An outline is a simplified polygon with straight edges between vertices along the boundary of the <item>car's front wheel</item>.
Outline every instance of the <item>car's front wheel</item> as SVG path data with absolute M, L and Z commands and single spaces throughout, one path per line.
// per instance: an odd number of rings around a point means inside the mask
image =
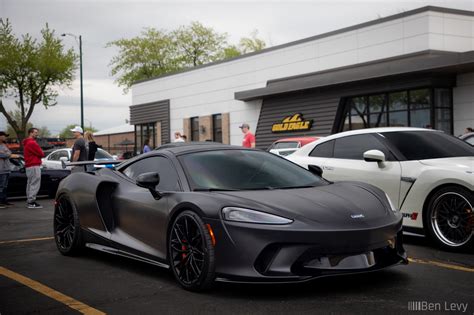
M 173 222 L 169 233 L 168 242 L 169 264 L 176 279 L 183 288 L 194 291 L 199 291 L 207 289 L 213 284 L 215 268 L 214 247 L 207 227 L 196 213 L 191 211 L 184 211 L 177 216 Z
M 455 186 L 442 188 L 432 195 L 427 206 L 427 213 L 425 220 L 431 238 L 443 248 L 454 250 L 472 250 L 474 247 L 474 198 L 473 193 L 466 189 Z
M 78 254 L 83 248 L 83 244 L 78 214 L 76 209 L 70 199 L 65 195 L 61 195 L 56 202 L 54 214 L 54 235 L 56 244 L 59 251 L 64 255 L 69 255 L 67 256 Z

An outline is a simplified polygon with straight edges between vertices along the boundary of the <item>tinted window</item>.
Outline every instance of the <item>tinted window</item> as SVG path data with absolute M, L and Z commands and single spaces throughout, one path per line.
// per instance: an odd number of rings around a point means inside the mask
M 179 190 L 178 176 L 174 167 L 170 160 L 164 157 L 156 156 L 158 157 L 151 157 L 139 160 L 126 168 L 122 173 L 134 180 L 141 174 L 149 172 L 158 172 L 160 178 L 160 182 L 157 187 L 157 190 L 162 191 L 175 191 Z
M 363 160 L 363 153 L 369 150 L 378 150 L 382 151 L 385 155 L 387 160 L 390 160 L 390 154 L 383 144 L 371 134 L 365 134 L 361 135 L 348 136 L 341 138 L 335 140 L 334 151 L 334 158 L 346 159 Z
M 333 156 L 334 143 L 335 141 L 333 140 L 331 141 L 325 142 L 316 146 L 310 154 L 310 156 L 315 157 L 327 157 L 329 158 Z
M 441 132 L 434 132 L 413 131 L 409 132 L 391 132 L 381 133 L 387 139 L 404 155 L 407 160 L 417 160 L 452 157 L 474 156 L 474 148 L 461 140 L 451 136 L 449 136 Z
M 218 151 L 212 151 L 192 153 L 178 157 L 184 168 L 191 185 L 193 189 L 218 189 L 241 190 L 292 188 L 304 186 L 313 186 L 326 185 L 325 181 L 306 170 L 280 157 L 264 152 L 248 150 L 222 150 Z

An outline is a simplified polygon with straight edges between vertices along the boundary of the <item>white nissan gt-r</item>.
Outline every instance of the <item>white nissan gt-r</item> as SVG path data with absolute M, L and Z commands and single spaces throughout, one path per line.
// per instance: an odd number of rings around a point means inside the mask
M 286 158 L 306 168 L 315 168 L 310 165 L 318 166 L 322 171 L 325 178 L 331 181 L 352 180 L 373 184 L 386 192 L 396 207 L 404 214 L 404 231 L 414 233 L 428 235 L 442 247 L 453 249 L 474 249 L 474 147 L 456 138 L 439 131 L 416 128 L 375 128 L 343 132 L 329 136 L 309 144 Z

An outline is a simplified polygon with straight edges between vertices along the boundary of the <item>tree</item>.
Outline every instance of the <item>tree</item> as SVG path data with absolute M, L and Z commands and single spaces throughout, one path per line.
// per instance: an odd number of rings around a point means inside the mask
M 265 48 L 266 44 L 264 40 L 260 39 L 257 37 L 258 33 L 258 30 L 254 30 L 251 34 L 251 36 L 249 37 L 245 37 L 240 40 L 239 45 L 240 51 L 244 54 L 253 52 L 261 50 Z
M 59 137 L 62 138 L 73 138 L 73 134 L 70 130 L 74 128 L 76 126 L 78 126 L 78 124 L 72 124 L 68 125 L 60 132 Z M 91 126 L 89 127 L 84 127 L 84 131 L 86 132 L 88 131 L 93 133 L 98 131 L 97 130 L 97 129 Z
M 193 22 L 187 26 L 181 26 L 175 30 L 169 31 L 150 28 L 144 30 L 140 36 L 128 39 L 121 39 L 108 43 L 106 47 L 116 47 L 119 51 L 118 55 L 114 56 L 110 63 L 112 75 L 117 76 L 116 82 L 126 93 L 133 83 L 143 80 L 216 61 L 236 57 L 242 54 L 265 48 L 265 42 L 257 37 L 258 32 L 254 31 L 249 38 L 242 38 L 238 46 L 227 43 L 227 33 L 218 33 L 211 28 L 205 26 L 198 22 Z
M 54 31 L 50 29 L 47 24 L 41 32 L 41 41 L 34 40 L 29 34 L 23 35 L 20 40 L 13 35 L 12 26 L 9 20 L 0 19 L 0 111 L 6 118 L 8 122 L 20 140 L 24 138 L 29 120 L 37 104 L 41 103 L 45 108 L 56 105 L 57 87 L 71 85 L 76 64 L 77 58 L 72 49 L 65 50 L 60 39 L 56 37 Z M 12 112 L 8 112 L 3 103 L 3 97 L 13 98 L 20 114 L 20 120 L 15 120 Z
M 9 113 L 13 120 L 19 125 L 21 124 L 21 111 L 19 110 L 13 110 L 15 111 L 10 111 Z M 10 138 L 19 138 L 16 131 L 14 129 L 10 123 L 7 126 L 7 133 L 8 133 Z M 28 129 L 33 127 L 33 124 L 29 122 L 26 125 L 25 130 L 29 130 Z
M 176 30 L 171 33 L 177 50 L 177 58 L 181 69 L 182 68 L 188 68 L 216 61 L 222 58 L 222 53 L 227 45 L 227 33 L 219 34 L 211 28 L 205 26 L 198 22 L 193 22 L 188 26 L 181 26 Z
M 43 126 L 39 128 L 38 129 L 38 136 L 41 138 L 46 138 L 51 137 L 51 133 L 49 129 L 48 130 L 47 126 Z
M 121 39 L 108 43 L 106 47 L 116 46 L 119 50 L 119 54 L 113 57 L 109 65 L 112 67 L 111 74 L 118 77 L 116 81 L 119 86 L 123 86 L 125 93 L 133 82 L 171 72 L 179 69 L 175 56 L 176 50 L 171 36 L 164 31 L 157 30 L 153 28 L 148 28 L 141 33 L 141 36 L 129 39 Z

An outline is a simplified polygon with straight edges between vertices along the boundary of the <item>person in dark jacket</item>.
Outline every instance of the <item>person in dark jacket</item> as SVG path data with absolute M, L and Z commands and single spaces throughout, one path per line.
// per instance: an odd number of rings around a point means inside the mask
M 36 202 L 36 197 L 41 185 L 41 169 L 40 167 L 42 163 L 41 159 L 45 156 L 41 148 L 36 141 L 36 139 L 38 136 L 38 129 L 34 128 L 30 128 L 28 131 L 28 137 L 23 140 L 24 153 L 25 169 L 27 180 L 26 195 L 27 193 L 27 208 L 34 209 L 42 208 L 43 207 Z
M 93 161 L 95 159 L 95 155 L 99 147 L 96 143 L 91 132 L 85 132 L 84 137 L 87 143 L 88 149 L 88 156 L 87 160 L 89 161 Z
M 0 131 L 0 209 L 6 208 L 6 206 L 11 206 L 11 203 L 7 202 L 7 195 L 8 181 L 10 173 L 10 165 L 9 158 L 18 158 L 17 154 L 12 154 L 5 142 L 6 139 L 9 135 L 3 131 Z

